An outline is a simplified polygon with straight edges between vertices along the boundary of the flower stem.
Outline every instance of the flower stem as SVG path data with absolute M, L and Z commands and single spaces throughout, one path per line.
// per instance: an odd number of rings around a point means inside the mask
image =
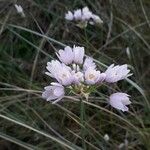
M 85 131 L 84 127 L 85 129 L 84 125 L 85 113 L 85 109 L 83 100 L 81 98 L 80 103 L 80 116 L 81 128 L 81 132 L 82 142 L 82 146 L 84 150 L 86 150 L 85 137 Z

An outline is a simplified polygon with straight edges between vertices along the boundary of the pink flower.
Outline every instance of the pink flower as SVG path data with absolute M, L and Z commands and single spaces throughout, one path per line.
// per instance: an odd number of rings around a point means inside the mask
M 65 19 L 71 21 L 72 21 L 74 17 L 72 12 L 70 11 L 68 11 L 65 15 Z
M 14 5 L 18 13 L 19 14 L 23 17 L 25 17 L 24 11 L 21 5 L 18 5 L 16 4 Z
M 88 20 L 92 17 L 92 13 L 89 9 L 88 7 L 84 7 L 83 9 L 82 7 L 82 20 Z
M 85 53 L 84 48 L 85 47 L 75 46 L 73 47 L 74 57 L 74 63 L 78 64 L 82 64 L 83 62 L 83 58 Z
M 55 78 L 57 75 L 57 70 L 59 70 L 60 69 L 62 65 L 59 61 L 55 60 L 51 60 L 53 61 L 47 63 L 47 67 L 45 68 L 50 72 L 46 72 L 46 74 L 53 78 Z
M 104 73 L 100 73 L 98 83 L 100 83 L 105 80 L 106 76 L 106 74 Z
M 65 63 L 67 65 L 72 63 L 73 62 L 77 64 L 82 64 L 83 62 L 84 55 L 85 51 L 84 52 L 84 47 L 77 46 L 73 45 L 75 46 L 72 48 L 68 46 L 65 47 L 64 50 L 59 50 L 57 54 L 56 52 L 56 54 L 61 62 Z
M 81 20 L 82 18 L 82 13 L 81 9 L 78 9 L 74 11 L 74 16 L 75 20 Z
M 98 82 L 99 80 L 100 75 L 100 71 L 97 71 L 93 69 L 90 68 L 86 70 L 85 73 L 85 82 L 88 84 L 94 84 Z
M 119 93 L 115 93 L 110 96 L 109 101 L 110 105 L 115 108 L 123 111 L 124 113 L 124 111 L 128 111 L 128 107 L 126 105 L 132 104 L 131 103 L 131 101 L 129 99 L 129 95 L 125 93 L 117 92 Z
M 94 23 L 98 24 L 102 24 L 103 22 L 99 16 L 93 14 L 92 17 Z
M 81 72 L 80 71 L 76 73 L 73 71 L 72 73 L 74 80 L 75 85 L 76 84 L 81 84 L 79 83 L 84 82 L 84 74 Z
M 61 84 L 57 83 L 53 83 L 55 82 L 51 83 L 52 86 L 46 86 L 44 89 L 46 90 L 42 93 L 42 97 L 48 101 L 56 100 L 52 103 L 55 103 L 61 100 L 64 96 L 65 92 L 64 93 L 64 88 Z
M 59 50 L 57 54 L 56 52 L 56 54 L 61 62 L 65 63 L 66 64 L 71 64 L 74 58 L 74 54 L 72 48 L 69 46 L 67 46 L 63 49 L 65 50 Z
M 74 20 L 78 23 L 77 26 L 82 27 L 82 28 L 87 26 L 87 23 L 90 23 L 91 25 L 98 24 L 102 24 L 103 22 L 99 16 L 94 14 L 90 11 L 88 7 L 83 7 L 85 8 L 75 10 L 73 13 L 70 11 L 67 12 L 67 14 L 65 14 L 65 19 L 68 20 L 72 21 Z
M 127 64 L 119 66 L 120 65 L 114 66 L 114 64 L 112 64 L 112 65 L 108 67 L 108 68 L 105 72 L 106 76 L 105 81 L 109 83 L 113 83 L 123 79 L 132 75 L 133 74 L 127 74 L 131 71 L 128 69 L 127 68 Z
M 54 78 L 61 84 L 67 86 L 65 85 L 69 85 L 73 82 L 73 78 L 71 72 L 72 71 L 70 67 L 65 65 L 65 64 L 58 62 L 60 61 L 55 60 L 55 62 L 53 59 L 52 61 L 47 63 L 47 67 L 46 67 L 49 72 L 46 72 L 46 74 Z
M 87 57 L 84 62 L 83 67 L 84 72 L 85 71 L 89 68 L 94 69 L 96 68 L 96 64 L 94 63 L 92 58 L 91 57 Z

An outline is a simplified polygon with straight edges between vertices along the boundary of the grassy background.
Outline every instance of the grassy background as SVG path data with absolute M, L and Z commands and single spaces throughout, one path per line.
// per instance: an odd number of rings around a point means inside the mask
M 49 150 L 72 149 L 76 150 L 81 149 L 96 150 L 100 149 L 105 150 L 116 150 L 122 142 L 125 146 L 121 149 L 138 150 L 143 150 L 150 149 L 150 106 L 149 93 L 150 81 L 149 77 L 150 69 L 150 24 L 149 20 L 150 14 L 150 0 L 107 0 L 76 0 L 72 1 L 64 0 L 60 1 L 56 0 L 0 0 L 0 83 L 0 150 L 13 150 L 34 149 Z M 120 64 L 129 64 L 134 75 L 131 77 L 134 83 L 124 81 L 115 86 L 119 91 L 128 92 L 131 96 L 132 105 L 130 107 L 130 112 L 126 113 L 122 113 L 111 108 L 104 99 L 104 96 L 109 95 L 110 91 L 105 88 L 98 87 L 96 92 L 91 95 L 90 99 L 85 105 L 85 121 L 83 126 L 85 139 L 82 140 L 80 117 L 80 106 L 79 102 L 73 101 L 69 98 L 66 102 L 61 102 L 56 105 L 52 105 L 41 98 L 41 92 L 44 86 L 50 84 L 50 79 L 44 74 L 47 61 L 56 58 L 55 53 L 59 48 L 63 48 L 63 44 L 72 46 L 73 44 L 85 46 L 86 54 L 93 57 L 97 60 L 97 64 L 103 71 L 104 67 L 103 64 L 110 65 L 111 63 Z M 79 29 L 75 24 L 66 22 L 64 18 L 64 14 L 68 9 L 72 10 L 84 6 L 88 6 L 93 12 L 97 14 L 103 19 L 104 23 L 101 27 L 89 26 L 84 30 Z M 26 17 L 22 18 L 15 10 L 14 5 L 16 2 L 23 7 Z M 109 142 L 105 141 L 103 137 L 107 133 L 110 138 Z M 125 50 L 129 46 L 129 51 Z M 114 86 L 110 89 L 114 89 Z

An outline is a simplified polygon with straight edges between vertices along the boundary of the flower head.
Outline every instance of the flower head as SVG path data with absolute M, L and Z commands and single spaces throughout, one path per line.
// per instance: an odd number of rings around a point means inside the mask
M 71 85 L 72 81 L 73 83 L 73 78 L 70 71 L 69 71 L 65 66 L 60 69 L 62 70 L 59 70 L 56 78 L 58 82 L 62 84 L 63 85 Z
M 99 83 L 100 83 L 105 80 L 106 76 L 106 74 L 105 73 L 101 73 L 99 76 L 98 84 Z
M 100 75 L 100 71 L 97 71 L 93 69 L 90 68 L 86 70 L 85 73 L 85 82 L 88 84 L 94 84 L 98 82 L 99 80 Z
M 90 57 L 86 57 L 86 58 L 83 65 L 83 69 L 85 72 L 88 68 L 95 69 L 96 68 L 96 64 L 94 63 L 92 58 Z
M 110 138 L 108 134 L 105 134 L 103 138 L 104 138 L 105 141 L 109 141 Z
M 74 71 L 73 75 L 74 81 L 75 84 L 79 84 L 83 82 L 84 82 L 84 74 L 83 73 L 79 71 L 80 72 L 75 73 Z
M 77 20 L 81 20 L 82 18 L 82 13 L 81 9 L 78 9 L 74 11 L 74 18 Z
M 82 20 L 88 20 L 92 17 L 92 13 L 89 9 L 88 7 L 84 7 L 82 10 Z
M 124 113 L 124 111 L 128 111 L 128 107 L 126 105 L 132 104 L 131 103 L 131 101 L 129 99 L 129 95 L 125 93 L 117 92 L 119 93 L 115 93 L 110 96 L 109 101 L 110 105 L 115 108 L 123 111 Z
M 93 14 L 92 17 L 93 22 L 97 24 L 102 24 L 103 23 L 102 19 L 98 16 Z
M 75 21 L 80 28 L 84 28 L 86 27 L 88 23 L 93 25 L 96 24 L 102 24 L 103 22 L 100 17 L 94 14 L 90 11 L 88 7 L 83 7 L 82 9 L 78 9 L 73 12 L 73 13 L 70 11 L 69 11 L 65 14 L 65 18 L 66 20 Z
M 70 21 L 73 20 L 74 17 L 72 12 L 70 11 L 68 11 L 65 15 L 65 19 Z
M 48 101 L 56 100 L 52 103 L 55 103 L 62 99 L 64 97 L 65 91 L 64 93 L 64 88 L 61 84 L 57 83 L 53 83 L 55 82 L 51 83 L 51 86 L 46 86 L 44 89 L 46 90 L 42 93 L 42 97 Z
M 59 50 L 58 53 L 56 53 L 60 61 L 66 64 L 71 64 L 72 63 L 74 58 L 74 54 L 72 48 L 69 46 L 67 46 L 63 49 L 65 50 Z
M 64 49 L 65 50 L 59 50 L 58 53 L 56 53 L 57 56 L 61 62 L 66 64 L 67 65 L 71 64 L 73 62 L 77 64 L 82 64 L 83 62 L 84 55 L 85 51 L 84 52 L 84 47 L 77 46 L 73 45 L 75 46 L 72 48 L 70 46 L 66 46 Z
M 57 75 L 57 70 L 59 70 L 62 66 L 62 64 L 57 60 L 52 60 L 52 61 L 47 63 L 47 67 L 45 68 L 50 72 L 46 72 L 46 74 L 53 78 L 55 78 Z
M 25 16 L 22 6 L 20 5 L 14 4 L 16 5 L 14 5 L 18 13 L 23 17 L 25 17 Z
M 99 69 L 98 71 L 96 65 L 91 57 L 88 57 L 84 58 L 85 56 L 85 52 L 84 47 L 77 46 L 73 46 L 73 48 L 66 46 L 63 50 L 59 50 L 56 54 L 58 57 L 60 61 L 56 60 L 52 60 L 52 61 L 47 63 L 47 70 L 46 74 L 56 80 L 58 82 L 52 82 L 50 86 L 45 87 L 45 91 L 43 92 L 42 97 L 49 101 L 56 100 L 52 103 L 55 103 L 62 99 L 65 93 L 64 90 L 64 86 L 70 90 L 71 90 L 70 93 L 73 93 L 78 95 L 83 96 L 88 100 L 89 95 L 95 88 L 89 86 L 94 85 L 94 87 L 99 84 L 103 85 L 102 83 L 105 81 L 111 83 L 116 82 L 125 78 L 126 77 L 132 75 L 128 73 L 131 71 L 127 69 L 127 65 L 117 66 L 111 65 L 106 71 L 101 73 Z M 128 107 L 125 105 L 129 105 L 131 103 L 129 99 L 129 95 L 125 93 L 118 92 L 111 95 L 109 101 L 110 105 L 117 109 L 119 109 L 123 111 L 128 111 Z M 84 8 L 84 11 L 88 11 L 88 8 Z
M 114 66 L 114 64 L 112 64 L 112 65 L 108 67 L 108 68 L 105 72 L 106 76 L 105 81 L 111 83 L 113 83 L 123 79 L 132 75 L 133 74 L 129 74 L 130 70 L 128 69 L 127 68 L 127 64 L 119 66 L 120 65 Z
M 46 74 L 56 79 L 60 84 L 65 85 L 69 85 L 73 82 L 73 78 L 71 74 L 71 69 L 70 67 L 65 65 L 65 64 L 58 62 L 60 61 L 55 60 L 55 62 L 53 59 L 52 61 L 47 63 L 47 67 L 46 67 L 49 72 L 46 72 Z
M 82 64 L 83 62 L 83 58 L 85 53 L 84 48 L 84 47 L 75 46 L 73 47 L 74 57 L 74 63 L 78 64 Z

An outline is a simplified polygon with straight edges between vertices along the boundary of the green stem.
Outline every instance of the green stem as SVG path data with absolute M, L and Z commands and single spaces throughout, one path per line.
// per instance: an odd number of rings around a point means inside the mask
M 81 127 L 81 132 L 82 142 L 82 146 L 84 150 L 86 150 L 85 137 L 85 131 L 84 127 L 85 129 L 84 125 L 85 113 L 85 109 L 84 104 L 82 98 L 80 101 L 80 121 L 82 126 Z

